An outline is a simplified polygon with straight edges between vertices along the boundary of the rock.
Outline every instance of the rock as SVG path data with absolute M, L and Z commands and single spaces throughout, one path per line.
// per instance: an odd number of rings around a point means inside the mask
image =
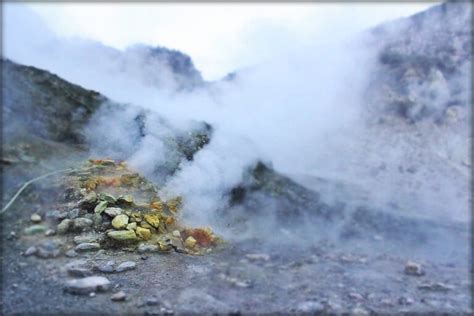
M 78 218 L 80 214 L 80 210 L 76 208 L 68 212 L 68 216 L 67 216 L 69 219 L 73 219 Z
M 59 235 L 63 235 L 63 234 L 67 233 L 71 226 L 72 222 L 70 219 L 63 219 L 59 225 L 58 223 L 57 229 L 58 230 L 56 230 Z
M 99 193 L 98 198 L 103 201 L 105 201 L 111 204 L 117 203 L 116 202 L 116 198 L 112 195 L 108 193 L 104 192 L 100 192 L 102 193 Z
M 398 299 L 398 303 L 401 305 L 410 305 L 414 303 L 414 300 L 410 297 L 401 297 Z
M 194 245 L 195 247 L 197 241 L 196 240 L 196 239 L 191 236 L 187 237 L 184 243 L 185 247 L 190 248 L 194 248 Z
M 268 254 L 260 253 L 257 253 L 253 254 L 248 254 L 245 256 L 248 260 L 253 261 L 268 261 L 270 260 L 270 256 Z
M 155 306 L 160 304 L 160 301 L 156 298 L 148 298 L 147 300 L 146 298 L 145 304 L 148 306 Z
M 126 229 L 129 230 L 135 230 L 137 228 L 137 224 L 134 222 L 132 223 L 127 224 Z
M 93 223 L 94 222 L 90 219 L 82 217 L 80 217 L 73 220 L 73 226 L 75 230 L 84 230 L 91 227 Z
M 107 207 L 104 211 L 104 213 L 112 217 L 115 217 L 121 214 L 122 214 L 123 210 L 121 208 L 113 207 Z
M 126 293 L 124 291 L 120 291 L 111 296 L 111 300 L 114 301 L 125 301 L 126 299 Z
M 123 242 L 132 241 L 136 241 L 137 239 L 137 237 L 134 231 L 130 230 L 124 230 L 122 231 L 109 231 L 107 234 L 108 237 L 118 241 L 125 241 Z
M 78 260 L 80 261 L 74 261 L 66 265 L 66 269 L 68 273 L 72 276 L 77 277 L 87 277 L 92 275 L 93 273 L 91 267 L 86 264 L 88 263 L 83 260 Z
M 77 256 L 77 252 L 72 249 L 70 250 L 69 250 L 64 254 L 68 257 L 75 257 Z
M 149 229 L 144 228 L 140 227 L 136 227 L 136 233 L 139 238 L 145 240 L 149 240 L 151 237 L 151 233 Z
M 117 199 L 117 201 L 121 202 L 132 203 L 133 201 L 133 196 L 131 195 L 120 195 Z
M 32 216 L 31 214 L 30 220 L 35 223 L 38 223 L 42 221 L 42 220 L 41 216 L 37 214 L 33 214 Z
M 33 246 L 32 246 L 28 248 L 24 253 L 25 256 L 29 256 L 35 254 L 37 252 L 37 248 Z
M 45 233 L 45 236 L 53 236 L 56 232 L 52 229 L 47 229 Z
M 364 298 L 361 294 L 354 292 L 352 292 L 348 294 L 348 297 L 354 300 L 359 301 L 363 301 L 364 299 Z
M 324 310 L 324 306 L 320 303 L 315 301 L 306 301 L 298 304 L 296 308 L 297 310 L 297 312 L 306 313 L 319 313 L 323 311 Z
M 125 228 L 128 223 L 129 219 L 128 215 L 122 214 L 121 215 L 117 215 L 112 221 L 112 226 L 116 229 L 120 229 Z
M 92 215 L 92 219 L 94 227 L 100 227 L 102 223 L 102 216 L 99 214 L 95 213 Z
M 92 293 L 110 290 L 110 282 L 107 278 L 99 276 L 90 276 L 83 278 L 79 279 L 75 279 L 67 281 L 64 288 L 65 291 L 72 294 L 84 295 L 88 295 Z
M 100 248 L 100 244 L 96 243 L 82 243 L 78 245 L 77 245 L 74 250 L 77 252 L 86 251 L 99 250 Z
M 424 269 L 422 268 L 421 264 L 415 262 L 409 261 L 405 264 L 405 266 L 404 273 L 408 275 L 419 276 L 423 276 L 425 273 Z
M 140 253 L 155 252 L 159 251 L 159 249 L 158 245 L 144 243 L 140 243 L 142 244 L 139 244 L 138 249 L 137 251 Z M 138 234 L 138 230 L 137 228 L 137 232 Z
M 180 238 L 181 237 L 181 233 L 177 230 L 174 230 L 172 233 L 173 236 L 176 237 Z
M 443 292 L 453 290 L 454 288 L 453 286 L 449 285 L 439 282 L 435 283 L 424 283 L 419 285 L 418 288 L 423 290 L 434 291 L 441 291 Z
M 160 218 L 159 220 L 159 215 L 155 214 L 145 214 L 144 217 L 145 221 L 155 228 L 159 228 Z
M 46 217 L 55 220 L 59 221 L 65 219 L 67 216 L 68 215 L 67 212 L 62 212 L 58 210 L 54 210 L 46 213 Z
M 95 267 L 96 270 L 105 273 L 111 273 L 115 271 L 114 267 L 115 263 L 115 261 L 111 260 L 97 265 Z
M 25 235 L 32 235 L 36 234 L 43 233 L 47 230 L 47 227 L 43 225 L 34 225 L 27 227 L 24 231 Z
M 132 261 L 127 261 L 122 263 L 114 270 L 117 272 L 122 272 L 135 269 L 136 267 L 136 263 Z
M 94 209 L 94 213 L 100 214 L 105 211 L 106 207 L 107 209 L 108 202 L 106 201 L 102 201 L 98 203 Z
M 80 202 L 79 200 L 79 206 L 83 207 L 84 206 L 87 204 L 94 204 L 97 200 L 97 194 L 94 192 L 96 191 L 91 191 L 84 196 Z
M 88 234 L 86 235 L 79 235 L 74 237 L 74 243 L 78 244 L 85 243 L 93 243 L 101 241 L 102 237 L 101 235 L 97 234 Z
M 37 248 L 36 256 L 45 259 L 49 258 L 53 258 L 59 256 L 61 252 L 60 245 L 54 241 L 48 240 L 40 244 Z

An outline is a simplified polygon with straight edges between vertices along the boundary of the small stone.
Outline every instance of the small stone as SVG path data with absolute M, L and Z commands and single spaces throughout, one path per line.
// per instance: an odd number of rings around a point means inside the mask
M 45 233 L 45 236 L 53 236 L 56 232 L 52 229 L 47 229 Z
M 97 234 L 88 234 L 86 235 L 79 235 L 74 237 L 74 243 L 78 244 L 85 243 L 93 243 L 98 242 L 101 240 L 101 236 Z
M 69 219 L 73 219 L 78 218 L 80 214 L 80 210 L 76 208 L 68 212 L 68 216 L 67 216 Z
M 354 292 L 352 292 L 348 294 L 349 298 L 350 298 L 357 301 L 363 301 L 364 299 L 364 298 L 361 294 Z
M 180 232 L 178 230 L 174 230 L 172 233 L 173 236 L 176 237 L 180 238 L 181 236 Z
M 145 240 L 149 240 L 151 237 L 151 233 L 149 229 L 144 228 L 140 227 L 136 227 L 136 233 L 139 238 Z
M 155 252 L 159 251 L 159 246 L 157 245 L 142 243 L 138 246 L 138 252 L 140 253 Z
M 68 273 L 72 276 L 77 277 L 87 277 L 92 275 L 92 269 L 88 266 L 86 262 L 82 260 L 78 260 L 80 261 L 74 261 L 66 265 L 66 269 Z
M 421 264 L 415 262 L 409 261 L 405 264 L 405 266 L 404 273 L 408 275 L 419 276 L 423 276 L 425 273 L 424 269 L 423 269 Z
M 134 231 L 130 230 L 124 230 L 122 231 L 109 231 L 107 234 L 108 237 L 114 239 L 118 241 L 133 241 L 137 240 L 137 237 Z
M 133 201 L 133 196 L 131 195 L 120 195 L 117 199 L 118 202 L 132 203 Z
M 35 254 L 37 252 L 37 248 L 33 246 L 30 247 L 26 250 L 24 254 L 25 256 L 29 256 Z
M 57 257 L 60 255 L 61 251 L 60 246 L 59 244 L 55 242 L 50 240 L 46 240 L 38 246 L 37 247 L 37 251 L 35 254 L 36 256 L 44 259 Z
M 92 215 L 92 219 L 94 227 L 100 227 L 102 223 L 102 216 L 99 214 L 95 213 Z
M 191 236 L 190 236 L 185 240 L 184 244 L 186 248 L 194 248 L 194 246 L 195 246 L 197 242 L 195 238 Z
M 146 214 L 144 217 L 145 221 L 149 223 L 152 226 L 156 228 L 159 228 L 160 219 L 158 214 Z
M 418 288 L 423 290 L 434 291 L 441 291 L 443 292 L 453 290 L 454 288 L 453 286 L 449 285 L 439 282 L 435 283 L 424 283 L 419 285 Z
M 93 222 L 91 219 L 82 217 L 80 217 L 73 220 L 73 225 L 74 229 L 79 230 L 83 230 L 91 227 L 93 223 Z
M 131 230 L 135 230 L 137 228 L 137 224 L 134 222 L 132 223 L 127 224 L 126 229 Z
M 68 215 L 67 212 L 62 212 L 58 210 L 54 210 L 46 213 L 46 217 L 49 218 L 59 221 L 65 219 L 67 216 Z
M 130 220 L 134 222 L 138 222 L 138 223 L 142 221 L 142 216 L 140 212 L 132 212 L 130 215 Z
M 109 290 L 110 286 L 110 282 L 107 278 L 100 276 L 91 276 L 86 278 L 76 279 L 70 280 L 66 282 L 64 290 L 72 294 L 84 295 L 88 295 L 91 293 L 101 291 L 105 291 Z
M 31 214 L 30 220 L 35 223 L 38 223 L 42 221 L 42 220 L 41 216 L 37 214 L 33 214 L 32 216 Z
M 70 219 L 63 219 L 59 225 L 58 223 L 57 229 L 58 230 L 56 230 L 59 235 L 62 235 L 68 232 L 68 231 L 71 226 L 72 222 Z
M 114 217 L 118 215 L 122 214 L 122 211 L 123 212 L 121 208 L 113 207 L 109 207 L 104 210 L 104 213 L 112 217 Z
M 145 304 L 149 306 L 154 306 L 159 305 L 160 301 L 156 298 L 148 298 L 147 300 L 146 298 Z
M 78 245 L 77 245 L 74 250 L 77 252 L 85 251 L 89 251 L 98 250 L 100 249 L 100 244 L 96 243 L 82 243 Z
M 116 198 L 112 195 L 108 193 L 104 192 L 100 193 L 99 192 L 98 198 L 103 201 L 105 201 L 111 204 L 117 203 L 116 202 Z
M 70 250 L 69 250 L 64 254 L 68 257 L 72 257 L 70 258 L 75 257 L 77 256 L 77 252 L 72 249 Z
M 125 301 L 126 299 L 126 293 L 124 291 L 120 291 L 111 296 L 111 300 L 114 301 Z
M 102 201 L 98 203 L 94 209 L 94 213 L 100 214 L 107 208 L 108 202 L 106 201 Z
M 95 191 L 90 191 L 92 192 L 87 193 L 82 199 L 79 203 L 81 205 L 88 203 L 86 204 L 92 204 L 96 202 L 97 200 L 97 193 L 96 195 Z
M 401 297 L 398 299 L 398 303 L 401 305 L 410 305 L 414 303 L 414 299 L 413 299 L 410 297 Z
M 306 302 L 302 302 L 297 305 L 297 311 L 303 313 L 319 313 L 323 311 L 324 310 L 324 306 L 320 303 L 315 301 L 304 301 Z
M 124 227 L 128 224 L 129 218 L 127 215 L 123 214 L 119 215 L 117 215 L 112 221 L 112 225 L 115 229 L 119 229 L 126 228 Z
M 257 253 L 253 254 L 248 254 L 245 256 L 248 260 L 253 261 L 268 261 L 270 260 L 270 256 L 268 254 L 260 253 Z
M 117 272 L 122 272 L 135 269 L 136 267 L 136 263 L 132 261 L 127 261 L 122 263 L 114 270 Z
M 96 265 L 95 268 L 97 270 L 104 273 L 112 273 L 116 270 L 114 268 L 115 262 L 116 261 L 110 260 L 112 261 L 107 261 L 107 262 Z
M 43 225 L 34 225 L 27 227 L 24 231 L 25 235 L 32 235 L 36 234 L 43 233 L 47 230 L 47 227 Z

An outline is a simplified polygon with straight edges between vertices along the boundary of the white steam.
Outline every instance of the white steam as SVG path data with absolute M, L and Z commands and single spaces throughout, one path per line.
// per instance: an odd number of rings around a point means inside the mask
M 57 39 L 45 32 L 37 37 L 30 35 L 13 46 L 6 46 L 7 57 L 50 70 L 70 81 L 100 92 L 115 101 L 138 105 L 153 113 L 148 116 L 144 139 L 136 144 L 136 135 L 130 135 L 129 130 L 139 110 L 131 108 L 119 115 L 102 110 L 93 120 L 88 131 L 94 152 L 114 157 L 127 155 L 130 164 L 149 176 L 158 162 L 166 163 L 168 158 L 164 153 L 165 139 L 177 130 L 186 130 L 193 121 L 204 121 L 212 125 L 214 130 L 210 144 L 196 154 L 193 161 L 183 162 L 180 171 L 167 182 L 163 192 L 183 194 L 186 200 L 185 213 L 192 222 L 201 225 L 212 224 L 215 210 L 224 204 L 223 194 L 241 181 L 243 169 L 258 160 L 271 161 L 276 170 L 289 175 L 303 175 L 308 178 L 325 177 L 360 186 L 371 199 L 382 205 L 395 200 L 406 200 L 412 214 L 433 210 L 432 197 L 441 194 L 461 219 L 468 207 L 463 195 L 460 203 L 456 180 L 450 178 L 444 183 L 444 174 L 420 173 L 413 177 L 408 174 L 400 175 L 397 168 L 409 159 L 417 159 L 416 147 L 422 145 L 401 132 L 401 136 L 385 135 L 378 130 L 367 129 L 363 118 L 364 104 L 363 94 L 374 66 L 376 53 L 361 44 L 359 29 L 351 28 L 350 20 L 329 19 L 307 44 L 287 37 L 259 46 L 272 51 L 256 67 L 240 71 L 236 81 L 218 83 L 208 90 L 202 89 L 180 94 L 173 93 L 176 84 L 166 65 L 143 59 L 139 50 L 133 49 L 121 52 L 94 42 Z M 373 176 L 381 164 L 389 171 L 382 177 Z M 408 188 L 408 192 L 394 193 L 402 187 Z M 433 191 L 429 185 L 434 181 L 438 189 Z M 345 25 L 335 33 L 333 26 Z M 170 125 L 163 124 L 159 117 L 165 118 Z M 421 171 L 432 168 L 427 164 Z

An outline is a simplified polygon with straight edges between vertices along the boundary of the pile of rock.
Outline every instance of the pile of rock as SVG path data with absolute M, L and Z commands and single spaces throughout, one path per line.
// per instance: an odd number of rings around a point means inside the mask
M 58 211 L 54 214 L 50 214 L 57 223 L 55 232 L 59 235 L 75 235 L 73 239 L 76 245 L 69 255 L 74 257 L 73 253 L 98 250 L 102 248 L 124 248 L 137 250 L 141 253 L 159 251 L 174 251 L 193 254 L 202 254 L 210 251 L 220 241 L 209 228 L 188 229 L 178 224 L 177 216 L 183 202 L 180 196 L 165 201 L 161 199 L 154 184 L 138 174 L 129 170 L 124 162 L 117 163 L 112 160 L 89 160 L 85 167 L 67 175 L 65 179 L 66 190 L 65 195 L 65 212 Z M 36 224 L 24 230 L 26 234 L 44 233 L 48 230 L 46 226 L 38 224 L 42 219 L 38 216 L 32 216 L 32 221 Z

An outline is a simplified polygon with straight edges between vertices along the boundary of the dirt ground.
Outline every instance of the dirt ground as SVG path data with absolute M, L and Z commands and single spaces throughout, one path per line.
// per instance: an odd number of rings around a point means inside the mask
M 348 240 L 346 244 L 335 244 L 323 239 L 310 246 L 269 245 L 260 240 L 229 241 L 208 255 L 194 256 L 177 253 L 141 253 L 110 249 L 79 253 L 73 258 L 64 255 L 64 251 L 73 245 L 71 236 L 24 235 L 24 229 L 31 225 L 30 216 L 35 212 L 47 218 L 55 206 L 55 190 L 54 178 L 30 187 L 2 217 L 2 238 L 3 242 L 2 263 L 2 310 L 4 315 L 19 314 L 139 314 L 148 315 L 170 313 L 341 313 L 365 314 L 378 313 L 388 314 L 411 313 L 446 313 L 467 314 L 471 312 L 471 284 L 472 272 L 469 261 L 468 230 L 453 233 L 460 242 L 451 252 L 431 257 L 429 245 L 421 245 L 419 249 L 405 252 L 382 241 L 365 242 Z M 89 267 L 112 260 L 118 263 L 132 261 L 136 263 L 135 269 L 123 272 L 105 273 L 93 271 L 93 275 L 103 276 L 111 280 L 110 290 L 89 295 L 75 295 L 64 291 L 65 283 L 73 277 L 67 273 L 67 265 L 82 259 Z M 60 256 L 44 259 L 33 255 L 25 256 L 25 250 L 49 240 L 55 241 L 63 247 Z M 5 183 L 16 188 L 27 176 L 25 169 L 17 165 L 5 169 Z M 421 264 L 425 274 L 418 276 L 406 274 L 403 270 L 408 259 Z M 125 291 L 126 301 L 112 301 L 111 296 L 118 291 Z

